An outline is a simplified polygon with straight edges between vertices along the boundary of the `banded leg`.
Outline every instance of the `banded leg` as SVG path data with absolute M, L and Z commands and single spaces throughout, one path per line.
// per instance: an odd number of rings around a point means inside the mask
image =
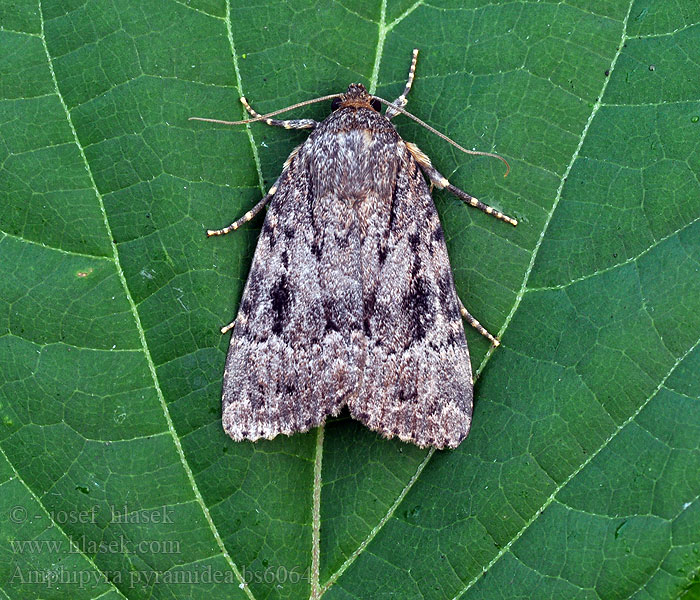
M 506 215 L 494 208 L 485 204 L 467 193 L 451 184 L 448 180 L 433 167 L 429 157 L 422 152 L 415 144 L 407 142 L 406 146 L 417 162 L 432 184 L 441 189 L 446 189 L 451 192 L 467 204 L 516 227 L 519 222 L 515 219 Z
M 242 217 L 223 229 L 206 231 L 208 237 L 224 235 L 239 228 L 240 226 L 254 218 L 271 199 L 277 191 L 280 183 L 287 172 L 289 166 L 303 144 L 299 144 L 290 154 L 284 163 L 282 172 L 273 186 L 269 190 L 267 194 L 250 210 Z
M 282 127 L 286 129 L 314 129 L 318 124 L 318 122 L 312 119 L 282 120 L 266 118 L 261 120 L 268 125 Z M 246 109 L 253 117 L 257 118 L 262 116 L 250 107 L 245 97 L 241 97 L 240 100 Z
M 243 224 L 253 219 L 272 198 L 276 192 L 283 178 L 286 174 L 289 166 L 301 147 L 301 144 L 294 149 L 285 162 L 283 168 L 282 172 L 273 186 L 269 190 L 267 194 L 249 211 L 242 217 L 225 228 L 218 230 L 207 230 L 208 237 L 226 234 L 237 229 Z M 237 318 L 227 325 L 221 328 L 221 333 L 224 334 L 233 329 L 237 320 Z
M 208 237 L 220 235 L 224 235 L 239 228 L 240 226 L 254 218 L 270 200 L 274 195 L 277 189 L 279 178 L 278 180 L 261 200 L 250 210 L 242 217 L 225 228 L 217 230 L 207 230 L 207 235 Z M 237 321 L 237 317 L 233 321 L 220 329 L 222 335 L 233 329 Z
M 226 227 L 216 230 L 207 230 L 206 234 L 208 237 L 224 235 L 239 228 L 240 226 L 254 218 L 270 200 L 276 190 L 276 185 L 269 189 L 270 190 L 252 209 L 245 213 L 245 215 Z
M 418 53 L 418 49 L 414 49 L 413 52 L 411 65 L 409 71 L 407 82 L 403 93 L 392 103 L 402 108 L 406 106 L 407 102 L 407 96 L 412 86 L 414 79 Z M 400 113 L 391 107 L 388 107 L 384 116 L 388 119 L 391 119 Z
M 234 328 L 237 320 L 237 318 L 230 322 L 227 326 L 221 327 L 220 331 L 222 335 L 226 333 Z
M 460 312 L 463 318 L 475 329 L 482 335 L 485 337 L 496 347 L 500 345 L 500 341 L 491 334 L 480 324 L 478 320 L 471 315 L 467 310 L 461 300 L 459 298 Z

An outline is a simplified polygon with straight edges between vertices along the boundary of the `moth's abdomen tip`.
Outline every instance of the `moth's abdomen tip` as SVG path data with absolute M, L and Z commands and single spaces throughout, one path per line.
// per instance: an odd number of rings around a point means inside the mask
M 245 105 L 247 102 L 247 98 L 246 100 L 245 96 L 241 96 L 239 99 L 240 102 Z
M 492 341 L 492 345 L 495 347 L 501 346 L 500 345 L 500 340 L 499 340 L 496 338 L 495 337 Z

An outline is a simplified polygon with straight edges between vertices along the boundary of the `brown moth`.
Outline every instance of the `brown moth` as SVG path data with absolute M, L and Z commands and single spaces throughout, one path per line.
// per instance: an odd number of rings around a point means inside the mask
M 473 393 L 471 368 L 462 317 L 497 346 L 498 342 L 467 312 L 457 295 L 442 229 L 425 177 L 436 187 L 445 188 L 470 205 L 513 225 L 518 222 L 450 184 L 416 145 L 402 140 L 390 120 L 400 112 L 426 125 L 402 109 L 414 78 L 417 54 L 415 50 L 403 95 L 392 103 L 370 95 L 361 84 L 351 84 L 346 92 L 305 102 L 283 110 L 332 98 L 332 112 L 322 123 L 310 119 L 282 121 L 259 115 L 241 98 L 253 119 L 289 129 L 312 129 L 306 141 L 292 151 L 273 187 L 253 209 L 224 229 L 207 231 L 208 235 L 228 234 L 269 205 L 236 319 L 221 331 L 233 329 L 223 382 L 223 427 L 234 440 L 255 440 L 310 430 L 347 406 L 352 417 L 389 438 L 396 436 L 421 447 L 454 448 L 467 436 L 471 422 Z M 380 114 L 381 103 L 389 105 L 385 115 Z M 495 155 L 467 150 L 448 140 L 467 153 Z

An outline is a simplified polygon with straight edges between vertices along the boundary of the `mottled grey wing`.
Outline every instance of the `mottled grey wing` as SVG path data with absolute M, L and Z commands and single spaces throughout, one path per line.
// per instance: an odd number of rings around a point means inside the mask
M 456 447 L 468 433 L 472 414 L 472 379 L 470 361 L 457 297 L 441 224 L 425 181 L 415 161 L 401 142 L 396 148 L 399 161 L 395 187 L 388 215 L 380 213 L 370 216 L 362 246 L 363 284 L 363 326 L 366 339 L 366 354 L 360 393 L 348 400 L 351 415 L 374 430 L 421 446 Z
M 319 190 L 313 180 L 312 149 L 308 140 L 292 161 L 271 202 L 260 236 L 232 335 L 224 376 L 223 395 L 223 427 L 234 440 L 267 438 L 304 431 L 323 423 L 328 415 L 338 413 L 351 393 L 357 393 L 363 361 L 362 298 L 359 258 L 359 236 L 345 236 L 351 208 Z

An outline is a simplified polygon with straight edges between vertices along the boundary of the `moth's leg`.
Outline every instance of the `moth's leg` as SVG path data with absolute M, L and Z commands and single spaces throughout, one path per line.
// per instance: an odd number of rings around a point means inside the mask
M 223 229 L 215 230 L 207 230 L 207 237 L 224 235 L 239 228 L 240 226 L 254 218 L 271 199 L 275 194 L 291 163 L 303 144 L 299 144 L 290 154 L 284 164 L 282 172 L 274 184 L 269 190 L 267 194 L 250 210 L 242 217 Z
M 261 200 L 250 210 L 242 217 L 237 220 L 226 227 L 216 230 L 207 230 L 206 234 L 208 237 L 224 235 L 239 228 L 240 226 L 254 218 L 270 200 L 276 191 L 277 187 L 276 183 Z
M 459 297 L 460 312 L 463 318 L 475 329 L 481 334 L 489 340 L 494 346 L 499 346 L 501 342 L 491 334 L 480 324 L 478 320 L 471 315 L 467 310 Z
M 237 318 L 231 322 L 227 325 L 223 327 L 220 330 L 222 335 L 233 329 L 236 323 L 237 319 Z
M 318 124 L 318 122 L 312 119 L 282 120 L 267 118 L 261 120 L 268 125 L 282 127 L 286 129 L 314 129 Z M 245 97 L 241 97 L 240 100 L 246 109 L 253 117 L 257 118 L 262 116 L 250 107 Z
M 407 96 L 412 86 L 414 79 L 418 53 L 418 49 L 414 49 L 413 52 L 411 65 L 409 71 L 407 82 L 403 93 L 392 103 L 402 108 L 406 106 L 407 102 Z M 391 119 L 400 113 L 391 107 L 388 107 L 384 116 L 388 119 Z
M 446 189 L 471 206 L 475 207 L 486 213 L 512 225 L 517 226 L 518 222 L 517 220 L 504 214 L 496 209 L 483 203 L 462 190 L 454 186 L 441 174 L 433 167 L 429 158 L 413 143 L 406 142 L 407 147 L 421 168 L 433 185 L 441 189 Z

